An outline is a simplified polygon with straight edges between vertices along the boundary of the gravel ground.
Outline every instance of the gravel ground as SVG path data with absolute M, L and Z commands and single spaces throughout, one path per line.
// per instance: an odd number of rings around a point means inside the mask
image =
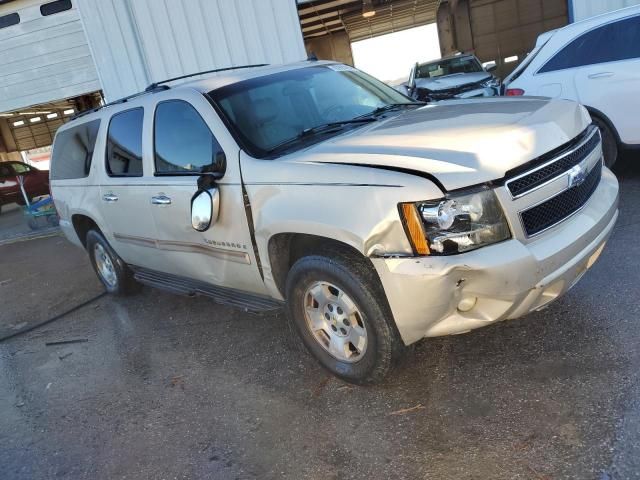
M 460 336 L 428 340 L 418 344 L 392 378 L 383 385 L 365 388 L 352 387 L 327 375 L 314 362 L 291 349 L 281 315 L 255 316 L 199 298 L 189 299 L 146 288 L 140 295 L 125 299 L 103 296 L 85 255 L 58 236 L 0 246 L 0 332 L 5 335 L 47 319 L 89 299 L 88 304 L 56 321 L 0 344 L 0 471 L 5 479 L 136 479 L 140 478 L 291 479 L 395 478 L 414 479 L 640 479 L 640 308 L 639 303 L 640 167 L 629 158 L 617 171 L 622 180 L 621 218 L 600 260 L 573 290 L 542 312 Z M 46 343 L 68 340 L 76 342 L 53 346 Z

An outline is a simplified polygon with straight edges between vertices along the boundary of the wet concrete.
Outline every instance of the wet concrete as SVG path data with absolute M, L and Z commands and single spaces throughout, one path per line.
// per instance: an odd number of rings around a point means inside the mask
M 104 297 L 56 322 L 0 344 L 0 473 L 6 479 L 60 478 L 79 479 L 147 478 L 288 479 L 396 478 L 505 479 L 640 479 L 640 333 L 638 293 L 640 245 L 640 165 L 629 162 L 618 171 L 623 178 L 622 216 L 613 236 L 598 263 L 569 294 L 542 312 L 459 336 L 421 342 L 386 384 L 367 388 L 352 387 L 332 378 L 289 346 L 284 321 L 281 316 L 254 316 L 201 299 L 188 299 L 150 289 L 128 299 Z M 84 254 L 55 237 L 0 248 L 0 317 L 5 325 L 23 310 L 34 308 L 35 299 L 24 300 L 23 282 L 40 271 L 51 292 L 42 305 L 64 298 L 67 304 L 93 296 L 97 290 Z M 5 264 L 12 255 L 23 255 L 7 276 Z M 47 341 L 86 340 L 80 343 L 46 346 Z M 1 284 L 9 275 L 14 281 Z

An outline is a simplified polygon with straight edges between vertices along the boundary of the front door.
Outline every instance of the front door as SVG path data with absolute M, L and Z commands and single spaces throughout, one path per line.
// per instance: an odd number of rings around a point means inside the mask
M 157 231 L 157 245 L 166 261 L 166 272 L 205 282 L 259 294 L 267 293 L 258 267 L 244 205 L 243 192 L 238 163 L 239 150 L 212 108 L 200 94 L 192 98 L 159 100 L 155 107 L 152 139 L 154 156 L 153 161 L 155 184 L 151 199 L 151 208 Z M 227 157 L 227 171 L 218 184 L 220 195 L 220 212 L 217 220 L 206 232 L 198 232 L 191 226 L 191 200 L 197 190 L 197 179 L 221 154 Z M 217 137 L 211 132 L 222 132 Z

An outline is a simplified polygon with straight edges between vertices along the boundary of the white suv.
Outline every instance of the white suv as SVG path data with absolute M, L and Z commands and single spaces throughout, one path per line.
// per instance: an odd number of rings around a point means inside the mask
M 150 86 L 146 92 L 86 113 L 61 127 L 54 141 L 50 186 L 66 237 L 85 249 L 107 291 L 120 294 L 135 292 L 138 282 L 189 295 L 200 294 L 256 312 L 285 308 L 291 329 L 324 367 L 349 382 L 364 383 L 381 380 L 405 346 L 427 337 L 457 334 L 540 309 L 568 290 L 597 259 L 617 219 L 618 185 L 614 175 L 602 165 L 601 137 L 584 108 L 570 101 L 495 98 L 457 101 L 431 106 L 416 103 L 386 85 L 348 66 L 327 62 L 305 62 L 300 64 L 237 69 L 186 83 L 170 81 Z
M 586 106 L 596 124 L 602 131 L 606 163 L 610 168 L 616 161 L 619 147 L 640 147 L 640 131 L 638 119 L 640 108 L 640 6 L 634 6 L 578 22 L 540 36 L 534 49 L 520 66 L 504 80 L 506 96 L 532 95 L 575 100 Z

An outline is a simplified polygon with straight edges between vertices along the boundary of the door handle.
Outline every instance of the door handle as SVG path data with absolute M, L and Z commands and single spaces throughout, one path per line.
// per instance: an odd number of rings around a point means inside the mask
M 165 195 L 156 195 L 158 196 L 153 196 L 151 199 L 151 203 L 155 205 L 169 205 L 172 203 L 171 198 Z
M 117 202 L 118 200 L 118 196 L 112 193 L 108 193 L 108 194 L 103 195 L 103 201 L 108 202 Z
M 588 75 L 588 78 L 591 79 L 605 78 L 613 76 L 615 74 L 612 72 L 599 72 L 597 73 L 596 73 Z

